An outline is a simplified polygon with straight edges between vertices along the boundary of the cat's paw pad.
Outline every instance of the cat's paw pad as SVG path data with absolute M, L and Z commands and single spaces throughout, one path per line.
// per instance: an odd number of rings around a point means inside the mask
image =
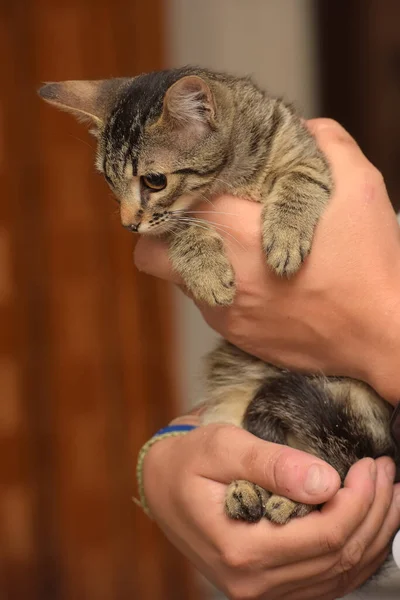
M 228 517 L 253 523 L 259 521 L 265 514 L 265 507 L 270 494 L 267 491 L 253 483 L 243 480 L 239 480 L 233 482 L 228 486 L 225 499 L 225 511 Z
M 235 276 L 232 268 L 228 261 L 216 261 L 201 273 L 197 273 L 195 280 L 186 283 L 189 290 L 192 294 L 196 301 L 208 304 L 210 306 L 226 306 L 232 304 L 236 291 Z
M 276 524 L 280 525 L 285 524 L 294 518 L 305 516 L 316 508 L 313 506 L 295 502 L 285 497 L 273 494 L 268 499 L 265 506 L 265 515 L 267 519 Z
M 266 227 L 263 233 L 263 244 L 269 266 L 279 275 L 289 277 L 295 274 L 300 268 L 303 262 L 310 252 L 311 248 L 312 238 L 304 233 L 291 228 L 277 227 L 276 228 Z

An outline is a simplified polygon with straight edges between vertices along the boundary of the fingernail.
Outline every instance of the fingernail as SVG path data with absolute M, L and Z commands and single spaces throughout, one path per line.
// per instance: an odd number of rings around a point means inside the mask
M 331 471 L 328 469 L 320 465 L 314 464 L 309 468 L 307 476 L 304 483 L 304 489 L 307 493 L 312 494 L 316 494 L 324 492 L 328 490 L 332 482 Z
M 390 463 L 387 464 L 385 468 L 386 473 L 389 480 L 389 481 L 393 483 L 395 476 L 396 472 L 396 468 L 393 462 L 391 460 Z

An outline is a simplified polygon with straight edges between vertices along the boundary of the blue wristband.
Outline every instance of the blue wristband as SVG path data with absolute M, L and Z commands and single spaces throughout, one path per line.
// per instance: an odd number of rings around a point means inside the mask
M 149 516 L 151 516 L 145 497 L 143 479 L 143 467 L 144 459 L 148 451 L 154 443 L 156 443 L 163 438 L 179 436 L 180 434 L 184 434 L 198 427 L 194 425 L 170 425 L 159 430 L 153 435 L 151 439 L 147 441 L 141 449 L 139 453 L 136 470 L 140 500 L 133 499 L 144 511 Z
M 165 427 L 157 431 L 153 436 L 153 437 L 157 437 L 168 433 L 181 432 L 188 432 L 198 427 L 194 425 L 180 425 L 176 424 L 178 425 L 173 425 Z

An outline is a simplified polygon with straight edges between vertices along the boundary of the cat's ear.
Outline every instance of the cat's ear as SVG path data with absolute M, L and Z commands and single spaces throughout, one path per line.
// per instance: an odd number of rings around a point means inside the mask
M 102 126 L 107 116 L 110 106 L 115 98 L 121 86 L 127 79 L 111 79 L 109 80 L 69 81 L 53 83 L 48 83 L 41 87 L 38 92 L 41 97 L 46 101 L 62 110 L 72 113 L 78 120 L 91 122 L 98 127 Z
M 211 89 L 208 85 L 201 77 L 195 76 L 185 76 L 180 79 L 169 88 L 165 96 L 164 101 L 163 118 L 178 126 L 183 127 L 193 125 L 197 128 L 203 129 L 207 126 L 213 126 L 215 121 L 215 103 Z

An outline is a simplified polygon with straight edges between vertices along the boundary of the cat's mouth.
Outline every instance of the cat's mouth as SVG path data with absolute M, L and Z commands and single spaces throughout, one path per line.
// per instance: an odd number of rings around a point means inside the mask
M 164 211 L 158 212 L 148 215 L 144 215 L 139 221 L 125 226 L 133 232 L 143 235 L 159 235 L 168 231 L 181 229 L 181 227 L 196 219 L 187 217 L 184 210 L 171 211 L 165 210 Z
M 168 231 L 174 229 L 172 220 L 169 220 L 159 224 L 144 224 L 139 228 L 138 233 L 145 235 L 159 235 Z
M 165 211 L 161 213 L 156 213 L 152 215 L 147 219 L 141 221 L 137 226 L 135 232 L 145 235 L 158 235 L 168 231 L 174 229 L 174 225 L 175 219 L 173 219 L 171 213 Z

